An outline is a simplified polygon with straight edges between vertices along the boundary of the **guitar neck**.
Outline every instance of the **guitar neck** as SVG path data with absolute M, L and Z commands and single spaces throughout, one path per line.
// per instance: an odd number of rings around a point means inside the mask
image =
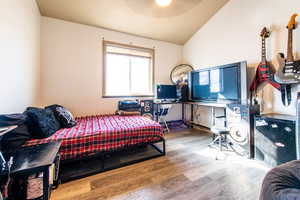
M 294 61 L 293 52 L 293 31 L 294 30 L 290 29 L 288 31 L 288 40 L 287 55 L 287 62 L 292 62 Z
M 266 49 L 265 42 L 265 38 L 262 38 L 262 60 L 261 58 L 262 62 L 262 63 L 266 63 L 267 62 L 266 57 Z

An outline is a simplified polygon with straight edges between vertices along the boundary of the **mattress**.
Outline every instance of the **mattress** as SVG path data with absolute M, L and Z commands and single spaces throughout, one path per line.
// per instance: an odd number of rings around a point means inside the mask
M 159 123 L 142 116 L 128 116 L 106 115 L 100 115 L 96 116 L 92 116 L 76 118 L 77 124 L 74 128 L 62 129 L 56 132 L 55 134 L 48 138 L 31 140 L 26 143 L 26 146 L 30 146 L 40 144 L 52 142 L 60 140 L 63 142 L 62 143 L 60 151 L 62 160 L 66 160 L 82 158 L 96 154 L 96 153 L 114 151 L 127 147 L 136 145 L 161 141 L 164 137 L 163 133 L 163 129 Z

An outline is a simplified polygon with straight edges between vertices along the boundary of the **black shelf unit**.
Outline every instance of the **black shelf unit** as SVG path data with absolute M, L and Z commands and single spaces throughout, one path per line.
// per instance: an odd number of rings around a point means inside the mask
M 271 114 L 260 115 L 255 117 L 255 159 L 262 161 L 271 167 L 274 167 L 281 164 L 297 159 L 296 131 L 296 117 L 294 116 L 278 114 L 271 113 Z

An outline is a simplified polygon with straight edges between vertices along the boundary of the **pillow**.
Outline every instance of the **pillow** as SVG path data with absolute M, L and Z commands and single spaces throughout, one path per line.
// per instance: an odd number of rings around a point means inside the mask
M 46 109 L 48 109 L 52 110 L 55 116 L 60 123 L 61 127 L 64 128 L 70 128 L 76 126 L 77 123 L 75 119 L 69 110 L 68 110 L 62 106 L 55 104 L 56 105 L 47 106 Z
M 28 118 L 27 123 L 30 132 L 33 138 L 38 139 L 46 138 L 51 136 L 52 135 L 58 130 L 61 128 L 59 123 L 55 117 L 53 112 L 49 109 L 43 109 L 39 108 L 29 107 L 25 112 Z

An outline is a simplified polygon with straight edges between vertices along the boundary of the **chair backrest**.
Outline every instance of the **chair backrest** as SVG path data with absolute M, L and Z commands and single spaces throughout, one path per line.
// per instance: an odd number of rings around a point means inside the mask
M 172 106 L 171 104 L 164 104 L 166 105 L 161 105 L 159 111 L 158 115 L 160 116 L 164 116 L 168 115 L 169 112 Z

